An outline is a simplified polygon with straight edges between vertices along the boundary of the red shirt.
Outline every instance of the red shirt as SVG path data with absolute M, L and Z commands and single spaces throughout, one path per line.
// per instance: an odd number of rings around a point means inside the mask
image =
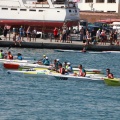
M 54 34 L 55 36 L 58 35 L 58 30 L 56 29 L 54 29 Z
M 13 56 L 12 55 L 8 55 L 7 59 L 8 58 L 9 59 L 13 59 Z

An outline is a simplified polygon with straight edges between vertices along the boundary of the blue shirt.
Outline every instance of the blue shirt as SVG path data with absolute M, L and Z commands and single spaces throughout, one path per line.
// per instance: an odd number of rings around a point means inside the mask
M 47 65 L 48 65 L 49 67 L 50 63 L 48 59 L 45 59 L 44 63 L 42 64 Z
M 22 60 L 22 56 L 18 56 L 17 58 L 18 60 Z

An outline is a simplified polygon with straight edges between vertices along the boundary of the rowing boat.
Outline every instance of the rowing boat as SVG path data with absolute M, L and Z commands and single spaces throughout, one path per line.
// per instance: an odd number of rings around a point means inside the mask
M 24 63 L 31 62 L 31 60 L 19 60 L 15 59 L 11 60 L 7 59 L 0 59 L 0 63 L 7 62 L 13 62 L 20 63 Z
M 46 68 L 47 69 L 51 67 L 51 66 L 40 65 L 38 64 L 28 63 L 24 63 L 10 62 L 4 62 L 3 64 L 4 68 L 9 69 L 18 69 L 31 68 Z
M 66 50 L 60 49 L 56 49 L 53 51 L 60 52 L 67 52 L 80 53 L 88 53 L 95 54 L 99 54 L 110 53 L 107 51 L 108 52 L 104 51 L 98 52 L 90 51 L 82 52 L 84 51 L 72 50 Z
M 112 79 L 108 78 L 104 78 L 104 82 L 108 85 L 111 86 L 120 86 L 120 78 L 116 78 Z
M 66 80 L 71 78 L 74 79 L 72 78 L 79 79 L 89 79 L 98 80 L 102 80 L 100 79 L 104 77 L 104 76 L 100 74 L 87 74 L 86 77 L 77 76 L 71 75 L 73 74 L 68 74 L 62 75 L 59 73 L 57 73 L 54 71 L 49 70 L 44 68 L 45 69 L 37 70 L 33 70 L 35 69 L 31 70 L 33 69 L 20 71 L 16 70 L 18 71 L 14 70 L 8 70 L 7 73 L 10 74 L 22 74 L 26 76 L 30 76 L 41 77 L 50 77 L 58 79 L 62 79 L 65 80 L 66 78 Z
M 34 70 L 40 70 L 44 68 L 48 69 L 52 69 L 52 66 L 48 66 L 36 64 L 28 63 L 24 63 L 10 62 L 4 62 L 3 64 L 4 68 L 9 69 L 16 69 L 21 70 L 27 68 L 27 69 L 32 68 L 34 68 Z M 90 74 L 102 74 L 102 70 L 100 69 L 85 69 L 87 73 L 88 71 L 89 73 Z M 73 68 L 73 71 L 77 73 L 78 73 L 79 69 L 80 68 Z

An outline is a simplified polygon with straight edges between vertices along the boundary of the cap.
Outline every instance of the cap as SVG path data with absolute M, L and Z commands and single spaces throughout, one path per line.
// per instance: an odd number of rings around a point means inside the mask
M 45 58 L 48 59 L 48 57 Z
M 45 57 L 47 55 L 42 55 Z
M 70 62 L 66 63 L 69 65 L 70 65 Z
M 59 61 L 59 59 L 57 59 L 55 60 Z

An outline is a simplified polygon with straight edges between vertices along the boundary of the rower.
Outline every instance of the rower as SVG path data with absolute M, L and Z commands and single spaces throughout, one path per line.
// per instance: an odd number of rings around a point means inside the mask
M 13 57 L 13 56 L 9 50 L 7 57 L 7 59 L 11 59 L 12 61 Z
M 73 69 L 70 62 L 68 62 L 67 65 L 66 72 L 70 73 L 68 74 L 73 74 Z
M 84 68 L 83 68 L 81 64 L 78 66 L 79 70 L 79 76 L 85 77 L 86 76 L 86 72 Z
M 49 62 L 48 57 L 46 57 L 43 64 L 47 66 L 51 65 L 50 64 L 50 60 Z
M 5 54 L 4 54 L 3 50 L 0 50 L 0 59 L 3 59 Z
M 44 64 L 46 57 L 46 55 L 43 55 L 43 59 L 38 60 L 37 64 L 41 64 L 40 65 Z
M 17 55 L 17 59 L 20 60 L 22 60 L 23 59 L 21 53 L 18 53 Z
M 59 65 L 60 64 L 62 63 L 60 62 L 59 59 L 56 59 L 56 70 L 57 70 L 60 68 L 58 67 Z
M 60 74 L 65 74 L 66 72 L 65 73 L 65 68 L 62 67 L 62 64 L 59 64 L 58 66 L 59 70 L 56 72 L 62 73 Z
M 106 68 L 107 76 L 108 78 L 113 79 L 114 79 L 114 77 L 112 73 L 111 74 L 109 67 L 107 70 Z
M 86 47 L 83 47 L 83 48 L 82 52 L 86 52 Z
M 63 64 L 63 66 L 66 70 L 68 66 L 66 60 Z
M 52 66 L 52 70 L 55 70 L 55 72 L 58 68 L 57 64 L 57 60 L 55 58 L 53 65 Z
M 42 63 L 44 64 L 44 63 L 46 59 L 46 55 L 43 55 Z

